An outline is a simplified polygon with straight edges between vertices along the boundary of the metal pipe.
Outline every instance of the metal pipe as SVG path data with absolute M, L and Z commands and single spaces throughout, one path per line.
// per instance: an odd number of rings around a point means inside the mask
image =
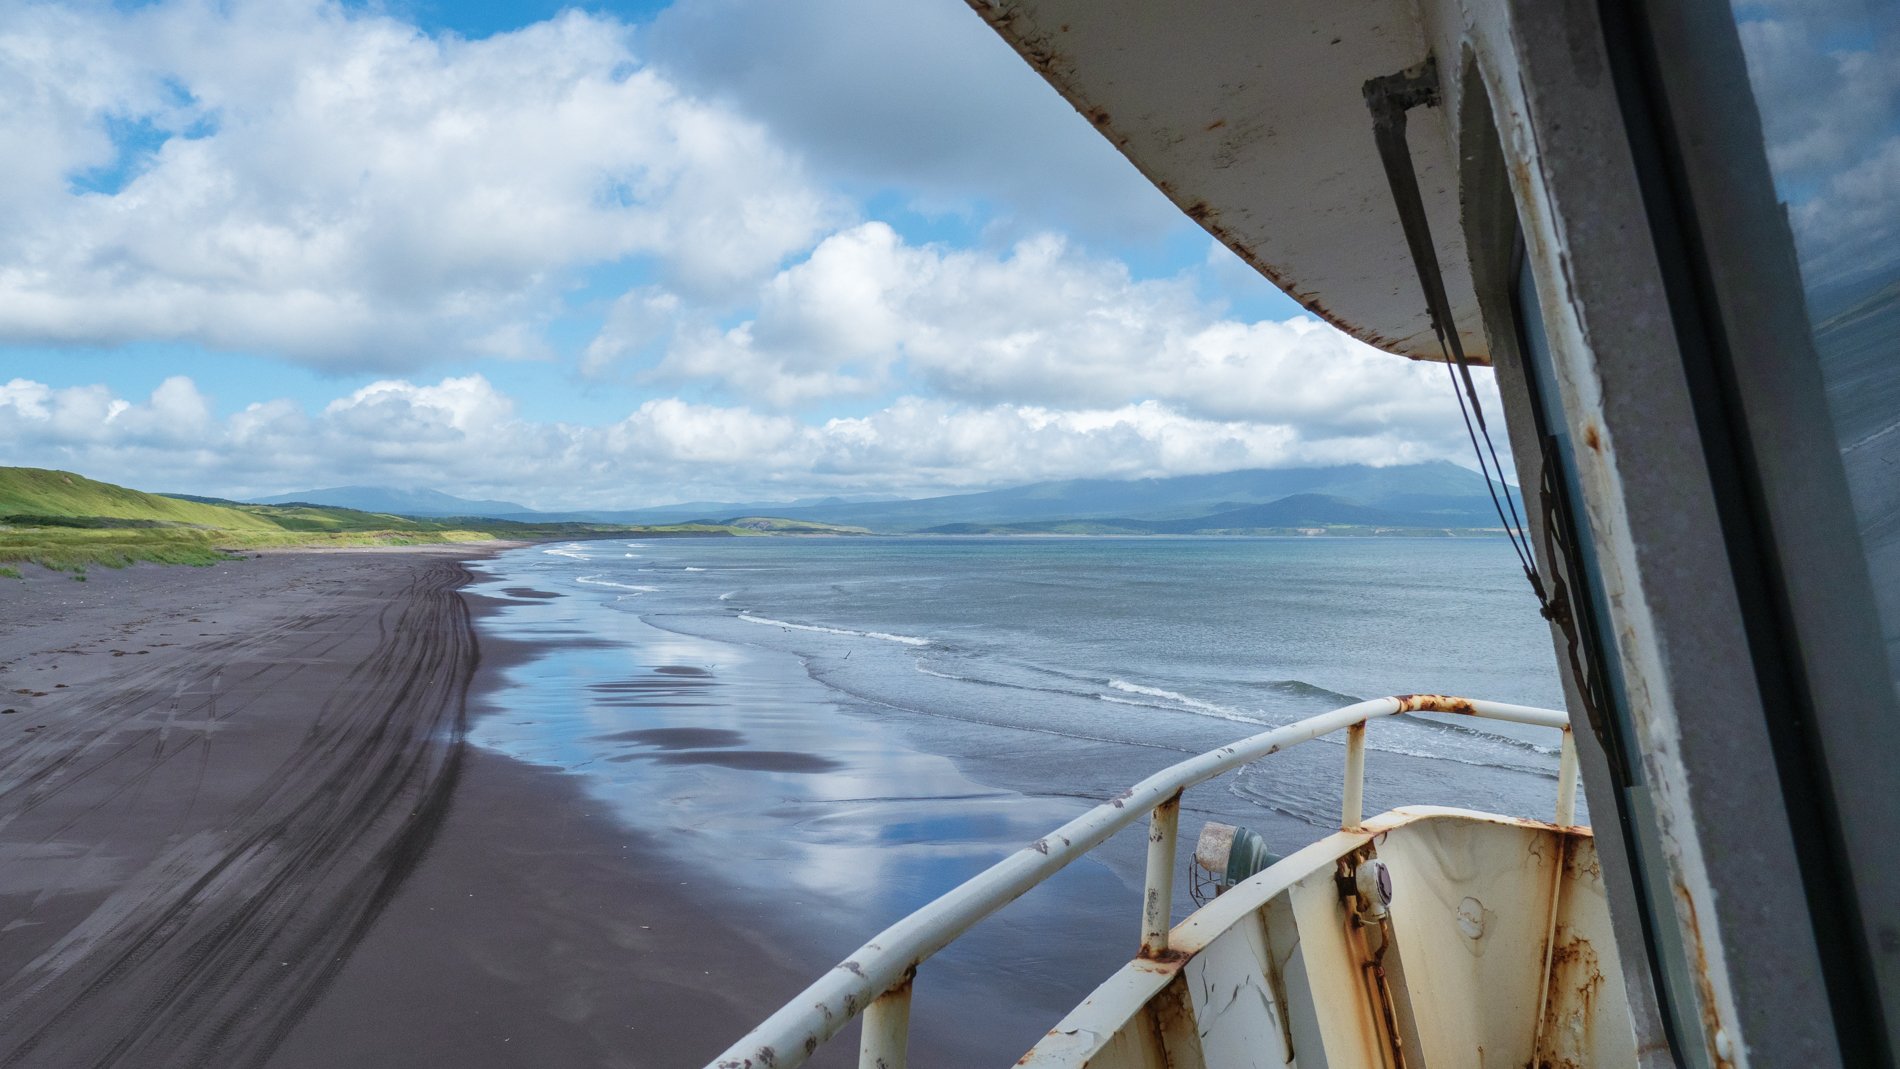
M 1575 807 L 1578 782 L 1578 762 L 1573 733 L 1568 729 L 1563 731 L 1554 823 L 1567 827 L 1575 824 Z
M 1286 748 L 1372 718 L 1423 711 L 1468 715 L 1560 729 L 1568 723 L 1567 715 L 1559 711 L 1438 695 L 1401 695 L 1362 702 L 1263 733 L 1179 763 L 1157 773 L 1010 856 L 888 928 L 829 971 L 708 1065 L 708 1069 L 738 1069 L 747 1065 L 794 1069 L 877 996 L 895 985 L 910 970 L 966 931 L 1181 791 Z
M 1363 791 L 1366 733 L 1367 727 L 1363 720 L 1348 727 L 1343 789 L 1342 796 L 1342 831 L 1357 831 L 1361 829 L 1363 817 Z
M 1557 931 L 1562 901 L 1563 880 L 1571 847 L 1570 834 L 1561 828 L 1552 834 L 1557 845 L 1549 896 L 1549 913 L 1546 920 L 1545 941 L 1537 1010 L 1534 1021 L 1532 1050 L 1534 1064 L 1541 1051 L 1554 967 Z M 1565 742 L 1569 743 L 1570 733 L 1565 732 Z M 1559 820 L 1559 824 L 1567 825 L 1566 821 Z
M 865 1010 L 862 1020 L 859 1069 L 906 1069 L 910 1012 L 914 973 L 874 1000 Z
M 1148 959 L 1167 950 L 1172 916 L 1172 894 L 1181 793 L 1177 792 L 1152 811 L 1149 830 L 1143 915 L 1144 919 L 1140 955 Z

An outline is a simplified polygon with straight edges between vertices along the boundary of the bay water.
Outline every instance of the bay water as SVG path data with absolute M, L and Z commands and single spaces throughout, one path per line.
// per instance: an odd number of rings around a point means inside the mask
M 1503 538 L 753 538 L 588 540 L 513 550 L 480 565 L 475 591 L 496 601 L 479 629 L 531 649 L 476 711 L 471 742 L 575 777 L 627 825 L 658 838 L 682 880 L 742 918 L 782 929 L 789 954 L 809 955 L 814 977 L 879 929 L 1064 821 L 1173 761 L 1361 698 L 1429 691 L 1559 708 L 1562 699 L 1549 632 Z M 1143 839 L 1139 825 L 989 921 L 929 965 L 918 987 L 919 1058 L 1009 1063 L 1132 952 L 1138 926 Z M 1548 819 L 1555 790 L 1556 733 L 1458 718 L 1406 718 L 1374 723 L 1369 732 L 1367 813 L 1403 804 L 1445 804 Z M 1283 854 L 1337 827 L 1343 740 L 1331 737 L 1298 747 L 1187 793 L 1181 832 L 1188 843 L 1207 819 L 1253 827 Z

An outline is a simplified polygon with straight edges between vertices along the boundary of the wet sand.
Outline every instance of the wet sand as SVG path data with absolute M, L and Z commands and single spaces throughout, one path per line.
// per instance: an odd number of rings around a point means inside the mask
M 274 555 L 202 569 L 138 567 L 73 579 L 43 572 L 0 591 L 0 740 L 0 1066 L 467 1067 L 689 1066 L 702 1064 L 877 930 L 1088 803 L 1076 798 L 1032 798 L 970 782 L 951 760 L 911 748 L 886 726 L 785 700 L 787 664 L 701 666 L 681 656 L 680 640 L 618 613 L 638 637 L 607 639 L 558 615 L 564 595 L 516 583 L 468 592 L 467 550 Z M 921 1064 L 1007 1063 L 1129 950 L 1099 945 L 1101 930 L 1132 930 L 1136 894 L 1109 870 L 1086 862 L 975 930 L 922 979 L 912 1047 Z M 590 779 L 464 742 L 469 723 L 574 715 L 620 778 Z M 592 650 L 605 673 L 548 687 L 533 671 L 567 671 Z M 552 621 L 520 642 L 500 622 L 514 607 Z M 811 1064 L 854 1065 L 856 1038 L 848 1031 Z M 477 641 L 471 615 L 497 620 Z
M 703 1063 L 909 904 L 896 900 L 822 905 L 807 893 L 744 884 L 733 857 L 682 858 L 664 820 L 642 831 L 568 775 L 464 743 L 470 710 L 507 714 L 470 696 L 497 693 L 509 669 L 547 650 L 490 633 L 478 649 L 470 615 L 559 597 L 527 586 L 470 596 L 464 549 L 272 555 L 209 567 L 94 570 L 84 582 L 42 570 L 0 588 L 0 1066 L 424 1067 L 689 1066 Z M 767 823 L 784 820 L 772 776 L 817 778 L 846 764 L 812 749 L 763 746 L 746 730 L 670 723 L 618 732 L 627 763 L 654 776 L 723 776 L 725 804 Z M 599 700 L 634 714 L 718 718 L 717 678 L 695 665 L 655 664 L 602 687 Z M 990 1037 L 923 1020 L 916 1048 L 962 1061 Z M 938 1021 L 992 980 L 978 975 L 934 994 Z M 844 1035 L 812 1064 L 853 1065 L 856 1041 Z M 801 810 L 796 820 L 860 820 L 848 805 Z M 751 835 L 746 820 L 708 832 L 707 843 L 732 845 Z M 1011 927 L 991 927 L 989 951 L 1016 938 Z M 576 633 L 557 640 L 568 651 L 592 641 Z
M 448 811 L 427 855 L 338 974 L 338 978 L 267 1063 L 272 1069 L 331 1069 L 335 1066 L 451 1066 L 481 1069 L 700 1065 L 810 981 L 815 961 L 779 942 L 755 914 L 731 911 L 721 897 L 705 895 L 704 874 L 669 861 L 649 835 L 632 829 L 561 774 L 466 745 Z M 485 640 L 474 693 L 494 690 L 498 676 L 532 651 L 490 635 Z M 505 592 L 516 599 L 555 596 L 524 588 Z M 492 599 L 469 596 L 478 612 L 494 608 Z
M 328 983 L 432 838 L 454 787 L 466 691 L 476 660 L 457 551 L 281 553 L 208 567 L 94 569 L 85 580 L 32 568 L 26 580 L 0 580 L 0 910 L 0 1066 L 243 1066 L 260 1064 Z
M 319 1069 L 347 1065 L 493 1067 L 689 1067 L 703 1065 L 873 934 L 935 893 L 937 882 L 969 875 L 1004 854 L 988 838 L 1024 841 L 1056 822 L 1043 803 L 988 791 L 975 795 L 945 758 L 891 752 L 833 709 L 802 707 L 781 678 L 681 662 L 677 642 L 628 615 L 547 618 L 539 627 L 508 619 L 511 608 L 552 607 L 563 594 L 491 583 L 486 593 L 464 593 L 481 620 L 482 659 L 471 692 L 470 717 L 491 743 L 514 722 L 559 739 L 569 720 L 622 771 L 606 782 L 468 744 L 450 808 L 433 845 L 324 994 L 268 1062 L 270 1069 Z M 1128 928 L 1137 898 L 1111 876 L 1078 871 L 1038 907 L 1021 903 L 972 932 L 966 960 L 937 961 L 922 982 L 911 1046 L 919 1064 L 1007 1064 L 1124 955 L 1090 946 L 1072 961 L 1083 983 L 1047 984 L 1052 953 L 1102 923 L 1102 898 L 1111 897 L 1114 922 Z M 855 1065 L 855 1025 L 807 1064 Z M 933 867 L 934 880 L 881 880 L 877 858 L 908 858 L 894 869 Z M 832 782 L 847 782 L 846 796 L 798 797 L 798 784 Z M 657 645 L 611 632 L 618 621 Z M 953 791 L 950 811 L 930 790 Z M 808 854 L 814 827 L 823 846 Z

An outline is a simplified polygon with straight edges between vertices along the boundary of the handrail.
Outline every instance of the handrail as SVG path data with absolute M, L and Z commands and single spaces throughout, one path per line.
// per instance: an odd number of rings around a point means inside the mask
M 1186 789 L 1284 749 L 1345 728 L 1349 734 L 1342 828 L 1355 831 L 1360 823 L 1365 725 L 1369 720 L 1414 712 L 1457 714 L 1558 729 L 1563 732 L 1556 823 L 1572 823 L 1577 769 L 1567 715 L 1560 711 L 1439 695 L 1417 693 L 1364 701 L 1262 733 L 1172 765 L 1037 840 L 884 930 L 808 987 L 708 1065 L 706 1069 L 794 1069 L 861 1012 L 867 1012 L 859 1069 L 903 1069 L 912 977 L 923 962 L 975 925 L 1142 817 L 1152 812 L 1141 954 L 1150 958 L 1166 953 L 1180 794 Z

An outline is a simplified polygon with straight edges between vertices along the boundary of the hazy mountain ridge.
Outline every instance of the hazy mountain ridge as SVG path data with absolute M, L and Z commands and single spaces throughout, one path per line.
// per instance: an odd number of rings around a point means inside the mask
M 828 501 L 814 504 L 762 503 L 697 503 L 629 510 L 596 510 L 519 514 L 502 518 L 566 519 L 596 522 L 651 523 L 706 521 L 709 517 L 767 513 L 773 516 L 855 526 L 893 533 L 920 532 L 958 524 L 991 526 L 1030 523 L 1194 520 L 1310 494 L 1392 515 L 1386 526 L 1496 527 L 1483 477 L 1447 461 L 1385 467 L 1365 465 L 1253 470 L 1141 480 L 1080 479 L 1043 482 L 999 490 L 898 501 Z
M 1360 505 L 1331 495 L 1299 494 L 1261 505 L 1250 505 L 1193 518 L 1162 520 L 1123 518 L 1035 521 L 1002 524 L 956 523 L 925 529 L 926 534 L 1175 534 L 1237 534 L 1346 527 L 1369 529 L 1468 530 L 1500 526 L 1486 499 L 1484 510 L 1411 512 Z
M 416 516 L 502 518 L 517 514 L 542 519 L 546 518 L 517 503 L 498 500 L 467 499 L 424 488 L 399 488 L 351 485 L 256 498 L 253 503 L 277 505 L 306 504 L 350 509 L 366 512 Z

